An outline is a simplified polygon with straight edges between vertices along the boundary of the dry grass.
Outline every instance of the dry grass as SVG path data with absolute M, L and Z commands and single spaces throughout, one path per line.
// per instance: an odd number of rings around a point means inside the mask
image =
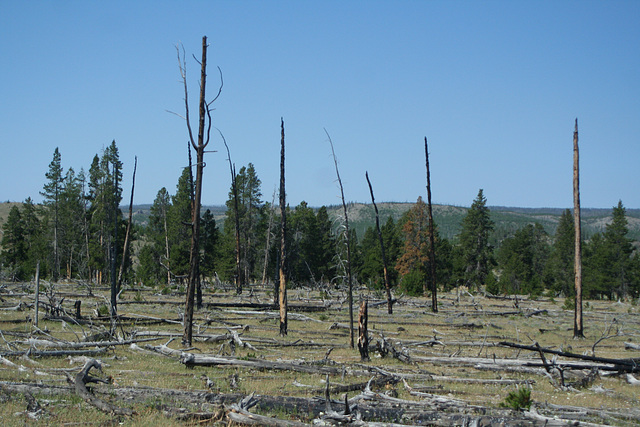
M 426 305 L 427 299 L 402 297 L 392 316 L 386 313 L 386 304 L 369 308 L 370 335 L 376 340 L 382 334 L 399 349 L 404 347 L 413 358 L 448 357 L 519 358 L 539 362 L 539 356 L 532 352 L 496 346 L 501 340 L 529 344 L 537 342 L 543 347 L 591 355 L 595 341 L 601 340 L 595 348 L 595 356 L 617 358 L 639 357 L 638 352 L 624 350 L 624 341 L 638 342 L 640 335 L 640 314 L 636 304 L 589 300 L 585 305 L 585 340 L 572 339 L 573 312 L 562 308 L 565 301 L 519 299 L 519 308 L 514 308 L 514 301 L 490 299 L 448 293 L 440 296 L 440 311 L 434 315 Z M 637 408 L 640 390 L 617 376 L 600 376 L 592 386 L 576 391 L 563 391 L 555 388 L 546 377 L 532 374 L 478 370 L 474 367 L 420 361 L 411 365 L 373 353 L 371 362 L 361 362 L 358 351 L 350 348 L 347 329 L 329 329 L 333 324 L 348 324 L 348 311 L 343 293 L 336 290 L 326 299 L 333 302 L 328 310 L 300 314 L 314 320 L 289 320 L 289 335 L 278 337 L 278 320 L 265 313 L 245 313 L 252 309 L 209 308 L 196 312 L 194 333 L 221 334 L 234 327 L 255 349 L 238 348 L 234 350 L 227 344 L 194 341 L 193 353 L 234 355 L 240 358 L 260 358 L 272 361 L 318 361 L 324 359 L 327 349 L 333 348 L 329 360 L 356 369 L 373 366 L 400 373 L 423 373 L 441 377 L 462 378 L 532 380 L 533 402 L 622 410 Z M 308 390 L 324 388 L 325 376 L 283 371 L 265 371 L 225 367 L 198 367 L 188 369 L 174 358 L 139 351 L 126 346 L 116 346 L 98 358 L 105 362 L 104 375 L 112 376 L 114 384 L 100 387 L 147 387 L 184 390 L 204 390 L 203 374 L 214 380 L 216 393 L 257 393 L 266 395 L 313 396 Z M 87 297 L 84 287 L 56 284 L 56 293 L 66 296 L 64 307 L 72 314 L 74 300 L 82 299 L 83 316 L 93 318 L 93 326 L 41 319 L 38 333 L 31 322 L 9 323 L 34 316 L 33 309 L 22 311 L 0 310 L 0 353 L 29 347 L 20 343 L 28 336 L 46 339 L 45 333 L 58 339 L 76 341 L 106 328 L 108 324 L 95 319 L 93 309 L 104 302 L 107 289 L 94 290 L 94 297 Z M 113 422 L 111 415 L 101 413 L 74 395 L 35 396 L 46 411 L 39 421 L 29 420 L 25 411 L 27 404 L 22 395 L 8 395 L 0 390 L 0 417 L 4 425 L 46 424 L 65 425 L 107 425 Z M 183 295 L 161 295 L 151 290 L 125 291 L 119 311 L 122 315 L 140 318 L 138 322 L 125 322 L 116 333 L 125 338 L 133 332 L 151 332 L 176 333 L 176 338 L 167 346 L 181 350 L 180 337 L 182 326 L 176 323 L 147 323 L 148 318 L 180 319 Z M 76 373 L 83 364 L 67 358 L 23 358 L 7 357 L 24 370 L 0 364 L 0 381 L 35 382 L 51 385 L 67 385 L 65 371 Z M 478 405 L 497 408 L 517 385 L 470 384 L 440 379 L 408 380 L 413 388 L 427 387 L 430 391 Z M 171 425 L 176 421 L 166 417 L 157 409 L 159 401 L 134 403 L 133 407 L 137 413 L 134 417 L 116 420 L 126 425 Z M 271 302 L 272 298 L 265 290 L 256 288 L 252 297 L 219 290 L 205 294 L 205 302 Z M 0 307 L 14 307 L 19 301 L 32 304 L 34 296 L 19 286 L 5 284 Z M 318 303 L 326 294 L 304 289 L 290 290 L 290 304 Z M 369 377 L 348 375 L 329 378 L 332 385 L 366 382 Z M 395 387 L 400 398 L 415 400 L 399 382 Z M 380 294 L 363 290 L 355 297 L 366 296 L 374 303 Z M 316 346 L 279 346 L 274 343 L 312 343 Z M 418 344 L 434 338 L 445 344 L 430 346 Z M 168 304 L 135 304 L 140 298 L 147 301 L 164 301 Z M 162 337 L 149 344 L 158 345 L 170 342 L 170 337 Z M 540 314 L 527 317 L 533 310 L 547 310 Z M 232 376 L 236 378 L 237 388 L 232 388 Z M 517 311 L 521 314 L 503 314 Z

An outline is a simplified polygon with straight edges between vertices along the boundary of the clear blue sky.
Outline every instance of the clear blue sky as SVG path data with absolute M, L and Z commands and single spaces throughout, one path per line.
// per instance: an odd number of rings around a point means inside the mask
M 61 150 L 63 167 L 88 168 L 94 155 L 115 139 L 124 163 L 124 203 L 128 202 L 134 155 L 139 156 L 135 203 L 151 203 L 161 186 L 173 194 L 182 168 L 187 165 L 185 122 L 165 110 L 184 112 L 175 45 L 182 42 L 187 53 L 192 112 L 197 112 L 199 67 L 191 55 L 200 56 L 202 35 L 209 36 L 208 97 L 218 90 L 218 65 L 224 74 L 224 88 L 213 113 L 214 124 L 224 133 L 237 168 L 252 162 L 262 183 L 263 200 L 270 201 L 279 176 L 280 116 L 286 121 L 287 199 L 293 207 L 304 199 L 312 206 L 341 203 L 325 127 L 333 138 L 347 201 L 370 201 L 364 171 L 369 171 L 377 201 L 414 201 L 425 194 L 424 136 L 429 140 L 433 202 L 469 206 L 482 187 L 489 205 L 533 207 L 572 207 L 572 136 L 575 117 L 579 118 L 582 206 L 610 208 L 621 199 L 626 207 L 640 209 L 640 1 L 124 1 L 0 1 L 0 200 L 22 201 L 29 196 L 38 201 L 55 146 Z M 224 204 L 230 183 L 226 152 L 215 132 L 206 159 L 203 204 Z

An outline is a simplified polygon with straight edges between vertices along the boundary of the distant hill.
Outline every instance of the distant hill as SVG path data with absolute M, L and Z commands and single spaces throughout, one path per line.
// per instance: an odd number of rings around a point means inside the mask
M 494 239 L 499 241 L 514 234 L 519 229 L 528 224 L 540 223 L 550 235 L 554 234 L 561 215 L 564 209 L 556 208 L 531 208 L 503 207 L 491 206 L 490 211 L 492 220 L 496 223 Z M 466 215 L 468 208 L 445 205 L 434 205 L 433 210 L 435 222 L 441 235 L 451 240 L 459 233 L 462 219 Z M 355 203 L 348 203 L 349 226 L 356 231 L 358 237 L 362 238 L 367 228 L 375 225 L 375 212 L 371 204 Z M 611 221 L 611 209 L 595 209 L 587 208 L 582 210 L 583 236 L 587 239 L 595 233 L 604 231 L 605 225 Z M 384 202 L 377 203 L 382 225 L 390 215 L 397 222 L 406 211 L 410 209 L 413 203 Z M 640 209 L 627 209 L 627 217 L 629 224 L 629 236 L 632 240 L 640 242 Z M 150 205 L 134 205 L 134 221 L 139 224 L 146 225 L 148 221 Z M 202 211 L 211 210 L 218 225 L 222 229 L 226 210 L 226 206 L 218 205 L 214 206 L 203 206 Z M 330 217 L 337 226 L 343 215 L 342 205 L 332 205 L 327 207 Z
M 489 208 L 491 213 L 491 217 L 495 223 L 494 244 L 512 235 L 519 229 L 528 224 L 540 223 L 550 235 L 554 234 L 563 209 L 557 208 L 534 208 L 502 207 L 494 206 Z M 441 235 L 451 240 L 459 233 L 462 220 L 469 208 L 446 205 L 434 205 L 433 209 L 435 222 Z M 375 225 L 375 213 L 372 204 L 354 203 L 348 203 L 348 210 L 350 226 L 356 231 L 358 237 L 362 238 L 367 228 Z M 587 239 L 595 233 L 604 231 L 606 224 L 610 223 L 612 209 L 602 209 L 582 208 L 583 236 Z M 391 215 L 397 222 L 407 210 L 411 208 L 412 203 L 401 203 L 386 202 L 377 204 L 382 225 Z M 626 209 L 629 231 L 629 237 L 636 242 L 640 242 L 640 209 Z M 151 204 L 146 204 L 134 205 L 134 223 L 144 226 L 148 224 Z M 212 206 L 203 206 L 202 213 L 210 208 L 219 227 L 223 226 L 226 209 L 222 204 Z M 343 215 L 342 205 L 327 206 L 330 217 L 337 226 L 340 222 Z M 0 226 L 4 223 L 12 206 L 20 203 L 0 203 Z M 128 206 L 123 206 L 122 211 L 126 215 L 128 211 Z

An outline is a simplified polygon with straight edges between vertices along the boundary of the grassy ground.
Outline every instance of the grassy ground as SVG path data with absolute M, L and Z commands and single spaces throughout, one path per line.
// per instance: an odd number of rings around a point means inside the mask
M 573 313 L 563 299 L 519 299 L 517 309 L 513 300 L 488 299 L 478 295 L 449 293 L 440 295 L 438 314 L 430 312 L 427 299 L 400 297 L 392 315 L 387 314 L 385 305 L 369 307 L 369 330 L 374 342 L 382 334 L 399 349 L 404 349 L 416 362 L 410 365 L 372 352 L 370 362 L 361 362 L 358 350 L 350 348 L 348 330 L 340 326 L 349 322 L 346 294 L 337 290 L 319 292 L 306 289 L 294 289 L 289 292 L 289 305 L 332 303 L 326 310 L 292 315 L 287 337 L 278 336 L 279 321 L 267 313 L 245 308 L 206 308 L 196 312 L 194 334 L 223 334 L 233 327 L 253 348 L 234 348 L 228 343 L 195 340 L 192 353 L 234 355 L 240 358 L 255 358 L 273 361 L 321 361 L 331 347 L 330 360 L 349 369 L 360 370 L 373 366 L 397 373 L 424 373 L 432 376 L 407 382 L 413 387 L 486 407 L 498 407 L 518 385 L 468 384 L 454 380 L 468 378 L 530 380 L 533 403 L 581 406 L 594 409 L 632 410 L 638 407 L 640 387 L 628 385 L 623 376 L 601 376 L 586 388 L 570 391 L 557 389 L 546 377 L 529 373 L 479 370 L 472 366 L 446 364 L 450 356 L 474 358 L 517 358 L 540 362 L 539 354 L 495 345 L 502 340 L 530 345 L 537 342 L 543 347 L 575 353 L 614 358 L 640 357 L 639 351 L 625 350 L 624 342 L 640 342 L 640 308 L 629 302 L 587 301 L 584 314 L 585 339 L 573 340 Z M 229 367 L 196 367 L 189 369 L 175 359 L 126 346 L 115 346 L 98 358 L 104 362 L 104 376 L 112 376 L 112 384 L 96 387 L 115 390 L 120 387 L 146 387 L 183 390 L 206 390 L 205 375 L 214 382 L 212 393 L 258 393 L 264 395 L 313 397 L 325 386 L 325 375 L 283 371 L 268 371 Z M 0 354 L 29 348 L 25 341 L 28 337 L 77 341 L 109 328 L 109 323 L 97 319 L 95 311 L 108 299 L 108 289 L 94 289 L 92 297 L 87 296 L 86 288 L 71 284 L 60 284 L 53 287 L 58 298 L 66 297 L 62 306 L 72 314 L 74 300 L 82 299 L 82 315 L 93 323 L 82 325 L 40 318 L 38 331 L 33 324 L 34 309 L 6 310 L 20 303 L 33 304 L 33 285 L 5 284 L 0 294 Z M 138 415 L 117 419 L 94 408 L 75 395 L 34 396 L 45 412 L 37 421 L 27 416 L 28 402 L 23 395 L 6 393 L 0 387 L 0 415 L 3 425 L 43 424 L 66 425 L 174 425 L 176 420 L 164 416 L 158 408 L 167 403 L 156 399 L 130 404 Z M 153 290 L 130 290 L 122 293 L 118 314 L 140 320 L 124 322 L 115 333 L 125 339 L 133 333 L 176 333 L 176 339 L 165 336 L 147 344 L 156 345 L 165 344 L 174 349 L 181 349 L 182 326 L 178 323 L 149 323 L 154 319 L 180 320 L 184 295 L 163 295 Z M 26 382 L 53 385 L 67 385 L 67 374 L 76 375 L 84 361 L 68 357 L 29 358 L 5 357 L 16 365 L 0 364 L 0 381 Z M 255 288 L 237 297 L 233 291 L 207 290 L 204 302 L 244 302 L 271 303 L 272 297 L 266 289 Z M 331 385 L 366 382 L 370 377 L 350 375 L 331 376 Z M 400 399 L 416 400 L 402 384 L 392 386 Z M 372 302 L 380 301 L 380 293 L 358 290 L 355 301 L 365 296 Z M 276 414 L 282 418 L 305 418 L 304 414 Z M 442 344 L 430 345 L 420 344 L 435 338 Z M 161 301 L 165 304 L 139 304 L 140 301 Z M 547 311 L 529 316 L 535 309 Z

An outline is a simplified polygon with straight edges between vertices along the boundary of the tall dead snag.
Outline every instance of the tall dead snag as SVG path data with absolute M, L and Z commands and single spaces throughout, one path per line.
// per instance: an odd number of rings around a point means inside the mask
M 430 242 L 429 257 L 430 270 L 431 274 L 430 276 L 432 297 L 432 312 L 438 312 L 437 301 L 437 291 L 436 268 L 435 247 L 434 224 L 432 210 L 431 188 L 430 181 L 430 175 L 429 158 L 427 138 L 424 138 L 425 146 L 426 167 L 427 189 L 427 199 L 429 226 L 429 238 Z
M 362 361 L 370 361 L 369 352 L 368 325 L 368 302 L 366 298 L 361 302 L 359 311 L 358 332 L 358 339 L 357 341 L 358 349 L 360 353 Z
M 287 291 L 285 270 L 286 262 L 286 203 L 285 180 L 285 139 L 284 122 L 281 117 L 281 154 L 280 177 L 280 192 L 279 199 L 281 214 L 281 237 L 280 252 L 279 275 L 279 294 L 280 330 L 280 335 L 283 336 L 287 335 Z
M 373 206 L 375 210 L 376 228 L 381 248 L 381 255 L 383 266 L 383 270 L 384 282 L 387 296 L 388 308 L 388 315 L 393 313 L 392 301 L 390 289 L 390 284 L 388 275 L 388 271 L 386 259 L 383 239 L 379 223 L 379 214 L 377 206 L 375 202 L 374 195 L 371 183 L 368 176 L 368 172 L 365 172 L 366 179 L 368 184 L 371 196 Z
M 116 272 L 116 265 L 117 251 L 119 212 L 117 198 L 114 198 L 113 215 L 114 226 L 113 239 L 111 246 L 111 279 L 110 298 L 111 308 L 110 312 L 112 319 L 112 330 L 115 330 L 115 319 L 117 315 L 117 300 L 118 292 Z M 117 194 L 118 188 L 118 162 L 115 157 L 113 163 L 114 190 Z
M 242 294 L 243 285 L 241 265 L 240 254 L 240 234 L 239 211 L 238 203 L 239 197 L 238 198 L 237 178 L 235 166 L 232 162 L 228 145 L 222 133 L 219 131 L 227 151 L 232 183 L 232 191 L 234 203 L 235 231 L 235 257 L 236 263 L 235 278 L 236 290 L 237 294 Z
M 350 238 L 348 216 L 343 187 L 339 172 L 337 159 L 332 141 L 326 129 L 324 129 L 330 144 L 338 181 L 341 193 L 341 197 L 345 222 L 345 229 L 344 233 L 347 255 L 346 270 L 348 286 L 348 297 L 350 326 L 350 344 L 351 348 L 354 348 L 354 327 L 353 304 L 353 297 L 351 267 L 351 259 Z
M 118 291 L 121 289 L 123 273 L 125 268 L 126 256 L 128 252 L 128 248 L 130 243 L 130 236 L 132 221 L 132 210 L 134 197 L 135 183 L 135 179 L 137 167 L 137 155 L 134 158 L 134 166 L 132 184 L 131 195 L 130 200 L 128 221 L 127 226 L 122 257 L 118 275 Z
M 194 202 L 192 206 L 192 230 L 190 254 L 190 268 L 189 281 L 187 289 L 186 302 L 184 318 L 184 333 L 182 341 L 184 345 L 191 346 L 195 287 L 199 277 L 199 247 L 200 215 L 203 169 L 205 165 L 204 160 L 204 151 L 209 142 L 211 123 L 210 106 L 218 97 L 222 89 L 222 81 L 217 96 L 209 103 L 205 102 L 206 84 L 207 38 L 205 35 L 202 39 L 202 50 L 200 88 L 199 111 L 199 119 L 197 143 L 194 138 L 190 123 L 189 114 L 188 93 L 186 77 L 186 60 L 180 60 L 180 52 L 178 48 L 178 56 L 181 75 L 183 82 L 185 97 L 185 117 L 191 145 L 196 151 L 197 156 L 195 190 Z M 208 119 L 208 126 L 205 132 L 205 123 Z
M 574 326 L 574 338 L 584 338 L 583 327 L 582 304 L 582 271 L 581 248 L 581 219 L 580 204 L 579 181 L 579 159 L 578 136 L 578 121 L 576 117 L 575 124 L 575 128 L 573 136 L 573 150 L 574 154 L 573 158 L 573 188 L 574 210 L 575 244 L 574 268 L 575 280 L 575 290 L 576 294 L 575 299 Z

